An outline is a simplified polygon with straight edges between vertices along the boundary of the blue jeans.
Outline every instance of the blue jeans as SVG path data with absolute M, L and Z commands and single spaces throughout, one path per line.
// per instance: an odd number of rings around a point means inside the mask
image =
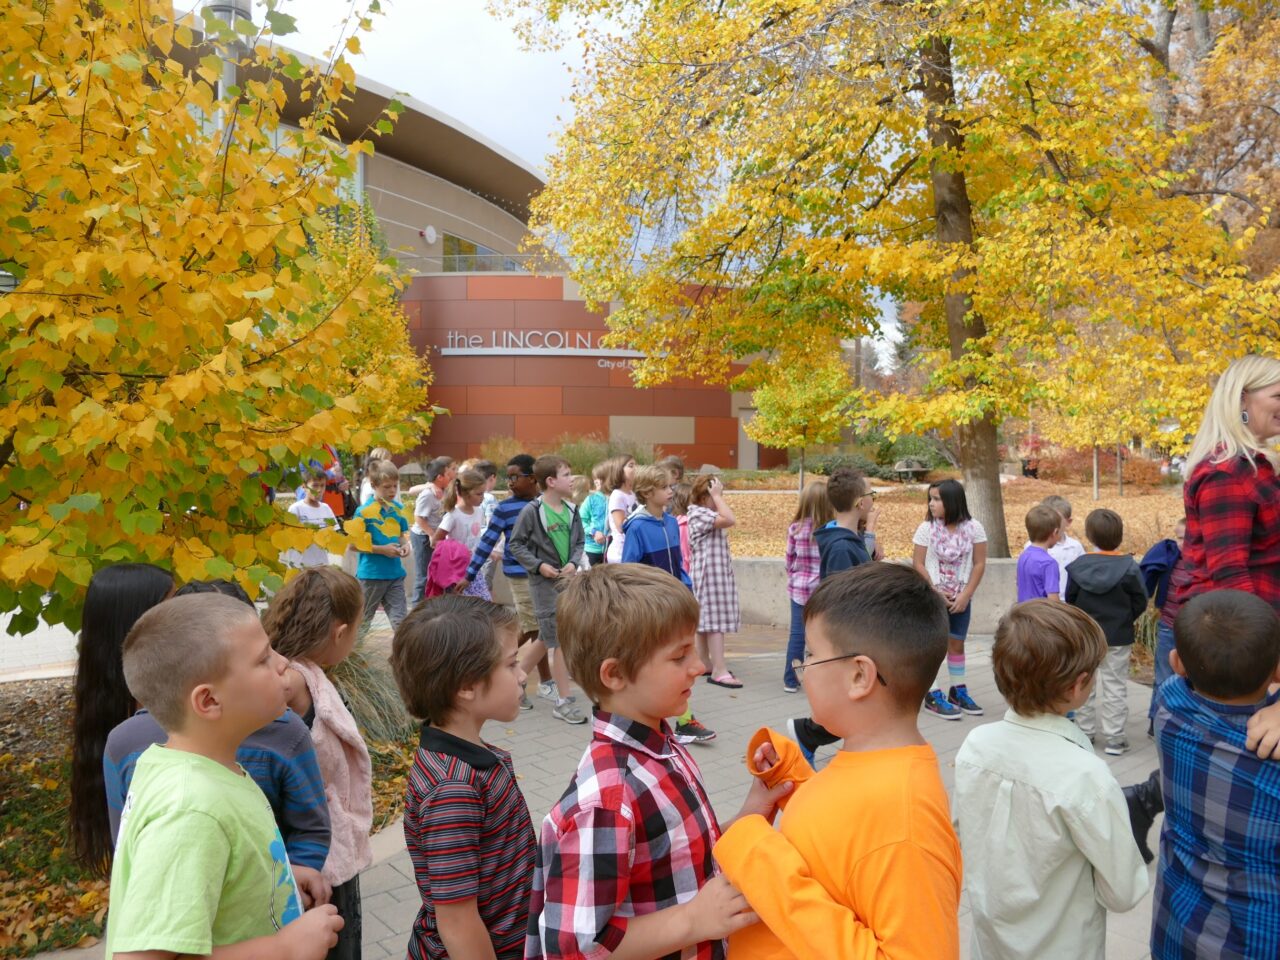
M 805 644 L 805 634 L 803 612 L 805 607 L 792 599 L 790 603 L 790 630 L 784 663 L 784 685 L 794 687 L 799 686 L 799 681 L 791 665 L 792 661 L 803 659 Z
M 1175 640 L 1173 628 L 1162 622 L 1157 625 L 1157 636 L 1154 654 L 1154 674 L 1151 703 L 1149 709 L 1149 717 L 1154 717 L 1155 707 L 1155 693 L 1163 682 L 1173 675 L 1172 668 L 1169 663 L 1169 653 L 1175 648 Z

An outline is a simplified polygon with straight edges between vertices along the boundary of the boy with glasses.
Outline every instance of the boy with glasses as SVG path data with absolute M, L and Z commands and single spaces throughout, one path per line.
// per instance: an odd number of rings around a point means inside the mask
M 962 862 L 935 753 L 917 729 L 919 704 L 930 687 L 947 649 L 948 620 L 943 598 L 913 569 L 894 564 L 866 564 L 824 580 L 804 607 L 807 654 L 796 666 L 815 720 L 843 740 L 842 748 L 825 768 L 795 786 L 778 829 L 764 815 L 746 814 L 727 829 L 713 850 L 717 863 L 763 922 L 733 932 L 729 946 L 730 957 L 813 958 L 959 956 L 958 913 Z M 784 765 L 797 763 L 792 746 L 778 737 Z

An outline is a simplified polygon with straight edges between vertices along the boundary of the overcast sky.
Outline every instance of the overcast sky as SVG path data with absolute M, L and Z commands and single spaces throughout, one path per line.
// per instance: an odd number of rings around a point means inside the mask
M 380 0 L 385 14 L 374 18 L 374 32 L 360 35 L 363 54 L 348 58 L 359 74 L 412 96 L 468 125 L 541 171 L 562 116 L 567 117 L 570 83 L 567 62 L 581 51 L 576 44 L 552 53 L 523 51 L 508 22 L 487 14 L 483 0 Z M 290 47 L 318 57 L 331 44 L 350 5 L 346 0 L 293 0 L 281 8 L 297 18 L 299 30 L 282 41 Z

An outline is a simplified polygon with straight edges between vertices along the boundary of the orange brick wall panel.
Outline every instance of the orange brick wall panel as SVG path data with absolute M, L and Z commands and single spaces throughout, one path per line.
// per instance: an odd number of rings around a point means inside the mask
M 654 398 L 654 414 L 662 416 L 728 417 L 731 411 L 729 394 L 722 391 L 716 391 L 681 389 L 671 389 L 664 387 L 655 387 L 652 391 Z
M 539 300 L 519 300 L 514 303 L 515 321 L 518 329 L 551 329 L 574 328 L 598 332 L 605 329 L 604 316 L 587 311 L 585 304 L 579 301 Z
M 405 290 L 403 296 L 404 300 L 440 300 L 444 299 L 461 300 L 467 297 L 467 285 L 465 276 L 421 276 L 413 279 Z
M 466 280 L 467 284 L 467 300 L 546 300 L 561 301 L 563 297 L 563 277 L 504 276 L 468 276 Z
M 467 404 L 467 386 L 438 386 L 433 384 L 428 390 L 428 400 L 431 404 L 447 408 L 452 416 L 458 416 L 477 411 L 469 411 Z
M 546 386 L 557 385 L 587 387 L 603 387 L 609 385 L 610 371 L 599 366 L 598 357 L 514 357 L 515 385 L 520 386 Z
M 566 386 L 564 390 L 563 410 L 565 414 L 577 415 L 606 413 L 610 415 L 627 416 L 649 416 L 654 414 L 653 396 L 651 392 L 637 389 L 615 388 L 578 387 Z
M 441 332 L 439 344 L 444 345 L 443 333 L 452 330 L 479 332 L 491 329 L 511 329 L 515 324 L 514 304 L 508 301 L 439 300 L 422 302 L 422 324 L 425 329 Z
M 514 358 L 499 356 L 444 356 L 434 353 L 429 357 L 435 376 L 435 384 L 439 386 L 467 386 L 479 384 L 489 384 L 509 386 L 514 384 Z
M 616 387 L 635 388 L 631 368 L 626 358 L 609 357 L 605 359 L 610 361 L 615 365 L 608 369 L 609 375 L 609 386 Z
M 525 415 L 517 414 L 514 418 L 514 435 L 523 441 L 533 444 L 545 444 L 565 434 L 580 436 L 590 434 L 596 434 L 603 437 L 608 436 L 609 422 L 609 415 L 589 416 L 577 416 Z
M 695 422 L 695 443 L 700 444 L 722 444 L 736 448 L 738 440 L 738 419 L 731 417 L 696 417 Z
M 511 386 L 486 386 L 467 387 L 467 412 L 474 414 L 509 414 L 559 415 L 564 412 L 562 388 L 553 386 L 533 387 Z
M 513 436 L 515 428 L 514 417 L 510 415 L 462 415 L 435 418 L 428 441 L 428 449 L 434 450 L 437 444 L 452 443 L 465 445 L 469 443 L 481 443 L 493 436 Z
M 737 447 L 720 444 L 706 444 L 700 443 L 694 445 L 691 455 L 686 458 L 687 476 L 692 476 L 704 465 L 711 465 L 724 469 L 732 469 L 737 467 Z
M 758 448 L 758 459 L 759 469 L 765 470 L 783 468 L 789 466 L 789 456 L 787 451 L 762 446 Z
M 461 442 L 439 442 L 433 434 L 429 439 L 427 444 L 413 452 L 407 459 L 413 459 L 424 465 L 436 456 L 448 456 L 456 461 L 479 455 L 468 453 L 471 445 Z

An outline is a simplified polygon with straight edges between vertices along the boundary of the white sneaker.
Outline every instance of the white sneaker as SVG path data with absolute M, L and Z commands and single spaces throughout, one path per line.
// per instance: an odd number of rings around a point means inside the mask
M 553 715 L 558 718 L 570 724 L 581 724 L 586 722 L 587 718 L 574 704 L 567 700 L 561 700 L 553 710 Z
M 537 689 L 537 697 L 556 703 L 561 699 L 555 681 L 551 680 L 552 681 L 540 682 Z

